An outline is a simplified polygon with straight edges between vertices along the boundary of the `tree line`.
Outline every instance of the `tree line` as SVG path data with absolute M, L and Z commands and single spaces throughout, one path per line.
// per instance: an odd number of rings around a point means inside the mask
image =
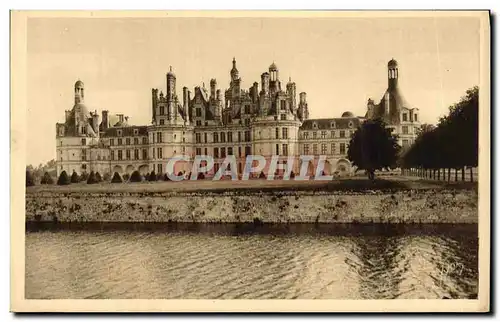
M 478 167 L 478 118 L 479 88 L 476 86 L 466 91 L 466 95 L 461 98 L 459 102 L 449 107 L 449 113 L 439 119 L 437 126 L 426 124 L 422 125 L 415 141 L 410 147 L 403 149 L 397 142 L 398 136 L 393 134 L 383 121 L 379 119 L 365 121 L 356 131 L 350 141 L 348 149 L 348 158 L 358 170 L 365 170 L 370 178 L 373 179 L 375 170 L 379 170 L 399 167 L 404 175 L 416 175 L 426 178 L 441 179 L 445 180 L 446 170 L 450 181 L 451 168 L 455 170 L 455 181 L 458 181 L 458 170 L 462 172 L 462 180 L 465 181 L 465 168 L 470 168 L 470 180 L 473 181 L 473 168 Z

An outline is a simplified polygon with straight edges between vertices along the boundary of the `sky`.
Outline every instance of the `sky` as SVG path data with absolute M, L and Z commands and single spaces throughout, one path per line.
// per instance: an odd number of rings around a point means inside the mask
M 79 79 L 85 83 L 85 103 L 90 111 L 108 110 L 112 113 L 122 113 L 130 117 L 129 122 L 136 124 L 151 124 L 151 87 L 166 91 L 166 75 L 171 65 L 177 77 L 177 94 L 181 99 L 183 85 L 191 89 L 204 83 L 208 89 L 210 79 L 215 77 L 222 92 L 228 88 L 233 57 L 235 57 L 242 81 L 242 88 L 248 89 L 254 81 L 260 82 L 260 76 L 274 61 L 278 67 L 283 89 L 290 76 L 296 84 L 298 92 L 306 92 L 311 118 L 339 117 L 345 111 L 351 111 L 356 115 L 365 115 L 368 97 L 379 103 L 387 87 L 387 62 L 394 57 L 399 63 L 399 86 L 409 104 L 420 109 L 421 122 L 436 123 L 439 116 L 446 114 L 450 105 L 458 101 L 468 88 L 479 84 L 479 37 L 480 20 L 473 17 L 399 18 L 188 18 L 29 18 L 27 28 L 27 96 L 28 111 L 27 128 L 35 132 L 28 141 L 27 163 L 36 165 L 55 158 L 55 122 L 64 122 L 64 111 L 73 108 L 73 84 Z

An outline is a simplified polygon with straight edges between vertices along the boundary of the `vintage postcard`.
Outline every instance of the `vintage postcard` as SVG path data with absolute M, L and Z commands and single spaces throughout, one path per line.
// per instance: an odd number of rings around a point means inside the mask
M 11 310 L 17 312 L 484 312 L 490 311 L 490 20 L 488 11 L 205 11 L 11 11 L 11 195 L 12 205 Z

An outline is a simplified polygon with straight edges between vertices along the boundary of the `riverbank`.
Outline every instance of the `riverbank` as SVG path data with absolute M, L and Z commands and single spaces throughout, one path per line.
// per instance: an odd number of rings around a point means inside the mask
M 411 180 L 404 178 L 380 179 L 373 183 L 360 179 L 341 180 L 330 182 L 259 181 L 215 182 L 210 181 L 146 183 L 113 185 L 114 184 L 36 187 L 26 191 L 26 222 L 90 223 L 94 222 L 141 223 L 251 223 L 259 224 L 272 223 L 449 223 L 478 223 L 478 194 L 474 186 L 462 185 L 446 185 L 441 183 Z

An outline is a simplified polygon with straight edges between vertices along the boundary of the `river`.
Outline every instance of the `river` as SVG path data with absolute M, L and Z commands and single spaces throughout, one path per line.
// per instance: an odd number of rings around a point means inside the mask
M 237 231 L 224 228 L 168 229 L 56 229 L 28 230 L 26 234 L 26 273 L 25 294 L 28 299 L 233 299 L 406 299 L 477 298 L 478 280 L 478 248 L 477 225 L 440 226 L 433 229 L 424 228 L 378 230 L 365 227 L 363 232 L 354 227 L 342 227 L 338 229 L 263 229 Z

